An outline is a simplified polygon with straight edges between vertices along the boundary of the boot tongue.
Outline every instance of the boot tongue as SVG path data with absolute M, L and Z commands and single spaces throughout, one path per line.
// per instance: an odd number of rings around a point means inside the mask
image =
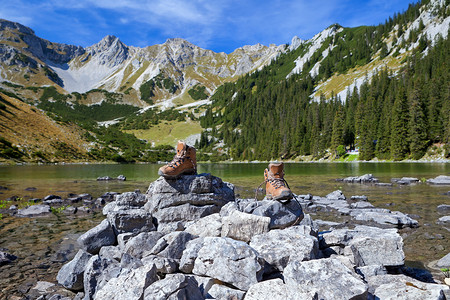
M 187 147 L 186 143 L 179 141 L 177 147 L 177 155 L 180 156 L 185 154 L 186 153 L 186 149 Z
M 271 164 L 269 165 L 269 169 L 272 174 L 274 178 L 283 178 L 283 164 L 281 163 L 277 163 L 279 164 Z

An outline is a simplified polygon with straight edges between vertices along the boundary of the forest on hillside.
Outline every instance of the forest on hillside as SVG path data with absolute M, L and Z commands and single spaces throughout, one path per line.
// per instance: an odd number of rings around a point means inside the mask
M 289 53 L 260 71 L 245 76 L 236 82 L 222 85 L 212 97 L 213 104 L 201 120 L 203 128 L 212 128 L 212 138 L 205 140 L 205 134 L 199 148 L 211 148 L 214 141 L 223 140 L 231 158 L 239 160 L 267 160 L 279 158 L 286 159 L 302 155 L 311 155 L 315 158 L 345 153 L 345 149 L 359 148 L 361 160 L 370 160 L 374 158 L 393 160 L 420 159 L 432 144 L 444 144 L 445 157 L 450 157 L 450 39 L 439 38 L 431 48 L 430 41 L 419 37 L 421 26 L 411 32 L 404 43 L 419 42 L 399 72 L 395 74 L 386 69 L 380 71 L 356 89 L 348 92 L 345 100 L 334 96 L 327 100 L 313 101 L 311 96 L 317 83 L 335 73 L 343 73 L 354 66 L 366 64 L 375 53 L 386 55 L 382 38 L 398 24 L 397 36 L 401 35 L 405 25 L 417 18 L 424 2 L 413 5 L 403 14 L 397 14 L 383 24 L 376 26 L 345 29 L 338 34 L 347 38 L 347 43 L 335 42 L 337 46 L 322 63 L 318 75 L 314 77 L 304 70 L 301 74 L 282 79 L 287 74 L 280 74 Z M 314 65 L 318 58 L 313 56 L 304 68 Z M 445 6 L 440 13 L 446 16 L 450 11 Z M 358 54 L 347 60 L 343 58 L 350 53 Z M 291 70 L 285 66 L 286 72 Z

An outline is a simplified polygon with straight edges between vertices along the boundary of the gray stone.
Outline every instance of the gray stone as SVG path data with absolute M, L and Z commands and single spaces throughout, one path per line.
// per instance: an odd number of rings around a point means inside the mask
M 198 284 L 194 277 L 181 274 L 169 274 L 163 279 L 153 283 L 146 289 L 144 295 L 143 300 L 170 299 L 175 299 L 200 300 L 204 299 L 203 295 L 198 286 Z
M 99 254 L 99 256 L 103 259 L 108 259 L 112 261 L 120 261 L 122 254 L 118 246 L 104 246 L 100 249 Z
M 439 218 L 437 222 L 439 224 L 445 225 L 450 224 L 450 216 L 442 216 L 444 217 Z
M 240 300 L 244 299 L 245 292 L 222 285 L 218 284 L 215 284 L 209 289 L 208 294 L 208 298 L 217 299 L 225 299 Z
M 321 242 L 321 248 L 336 246 L 344 249 L 345 254 L 349 256 L 356 266 L 367 266 L 371 265 L 390 266 L 400 266 L 404 264 L 404 260 L 403 243 L 402 239 L 395 229 L 384 229 L 366 226 L 357 226 L 353 229 L 346 229 L 348 228 L 334 230 L 323 234 Z
M 309 260 L 318 258 L 319 249 L 317 239 L 310 235 L 311 229 L 305 226 L 295 226 L 282 230 L 272 230 L 266 233 L 254 236 L 249 245 L 259 253 L 265 260 L 268 263 L 279 271 L 283 271 L 289 262 L 294 260 L 299 261 Z
M 393 178 L 392 177 L 391 182 L 394 183 L 401 185 L 407 185 L 419 183 L 421 181 L 417 178 L 409 177 L 403 177 L 401 178 Z
M 450 205 L 442 204 L 440 205 L 438 205 L 437 208 L 438 213 L 443 214 L 445 214 L 450 213 Z
M 186 232 L 174 232 L 164 236 L 158 240 L 156 244 L 149 252 L 151 254 L 173 259 L 181 259 L 183 252 L 186 248 L 186 244 L 191 240 L 192 240 L 198 237 Z
M 436 267 L 441 268 L 450 268 L 450 251 L 448 254 L 443 257 L 439 260 L 438 261 L 437 260 Z
M 312 295 L 308 292 L 303 291 L 294 285 L 289 286 L 284 284 L 282 280 L 277 278 L 260 282 L 255 284 L 250 287 L 245 296 L 244 300 L 274 300 L 278 299 L 289 300 L 317 300 L 317 293 Z
M 51 212 L 50 206 L 42 204 L 43 205 L 34 205 L 21 209 L 18 210 L 17 215 L 17 216 L 22 217 L 33 217 L 45 215 L 50 214 Z
M 99 255 L 93 255 L 86 264 L 86 268 L 83 275 L 85 297 L 84 298 L 85 300 L 94 299 L 95 294 L 97 290 L 101 289 L 111 278 L 115 278 L 119 276 L 122 269 L 117 261 L 108 258 L 104 258 Z
M 118 247 L 122 250 L 124 249 L 126 244 L 129 240 L 135 236 L 136 236 L 136 234 L 128 232 L 126 233 L 122 233 L 117 235 L 117 237 Z
M 225 237 L 205 237 L 203 245 L 199 251 L 192 272 L 197 275 L 206 276 L 220 280 L 229 284 L 241 290 L 247 290 L 249 287 L 262 279 L 263 267 L 263 260 L 256 251 L 245 243 L 240 241 L 236 241 Z
M 353 201 L 368 201 L 368 197 L 364 195 L 354 195 L 353 197 L 352 195 L 350 199 Z
M 43 200 L 44 201 L 59 199 L 61 199 L 61 196 L 55 195 L 48 195 L 44 197 Z
M 157 281 L 156 267 L 153 265 L 145 265 L 141 267 L 130 271 L 130 272 L 121 274 L 119 277 L 110 279 L 95 295 L 95 299 L 121 300 L 125 299 L 130 300 L 138 300 L 143 299 L 145 290 L 153 283 Z
M 425 283 L 404 275 L 380 275 L 378 276 L 369 277 L 367 280 L 369 287 L 369 292 L 373 295 L 375 299 L 386 300 L 390 299 L 415 300 L 429 299 L 430 300 L 441 300 L 445 299 L 443 291 L 449 289 L 449 286 L 430 283 Z
M 341 190 L 337 190 L 332 192 L 327 195 L 326 196 L 327 199 L 340 200 L 346 200 L 346 198 L 342 191 Z
M 188 242 L 181 258 L 179 267 L 182 272 L 187 273 L 192 273 L 194 266 L 195 261 L 198 255 L 199 250 L 203 247 L 204 242 L 204 238 L 200 236 L 200 238 L 195 239 Z
M 269 231 L 269 225 L 272 220 L 268 217 L 264 217 L 241 212 L 237 211 L 233 211 L 230 215 L 222 218 L 222 229 L 221 236 L 225 237 L 229 237 L 234 239 L 243 241 L 248 242 L 254 236 Z
M 136 236 L 129 239 L 122 251 L 131 255 L 138 258 L 142 258 L 144 253 L 151 250 L 155 246 L 159 239 L 163 236 L 162 233 L 154 231 L 155 232 L 145 232 L 141 233 Z
M 117 210 L 129 209 L 136 208 L 140 208 L 144 206 L 147 202 L 147 199 L 145 195 L 137 192 L 126 192 L 115 196 L 115 205 L 118 207 Z
M 352 203 L 350 204 L 351 208 L 357 209 L 374 208 L 374 207 L 370 202 L 364 201 L 358 201 L 360 202 Z
M 58 283 L 62 285 L 66 288 L 73 291 L 79 291 L 83 290 L 83 274 L 85 270 L 87 264 L 92 255 L 80 249 L 72 260 L 66 264 L 62 266 L 57 275 L 56 279 Z
M 308 293 L 317 293 L 319 299 L 367 299 L 367 293 L 368 287 L 354 272 L 349 269 L 341 262 L 338 259 L 327 258 L 301 262 L 297 261 L 293 261 L 288 264 L 283 273 L 285 282 L 288 286 L 288 288 L 293 287 L 298 288 L 301 292 Z
M 377 183 L 380 181 L 371 174 L 365 174 L 365 175 L 353 177 L 349 177 L 342 179 L 343 182 L 348 183 Z
M 142 259 L 142 262 L 144 265 L 151 264 L 155 265 L 156 268 L 158 273 L 167 274 L 175 273 L 178 269 L 178 260 L 176 259 L 167 258 L 154 255 L 150 255 Z
M 86 232 L 77 239 L 78 245 L 79 243 L 80 248 L 92 254 L 97 254 L 102 246 L 108 246 L 116 244 L 116 236 L 109 222 L 105 218 L 100 224 Z
M 6 252 L 0 251 L 0 266 L 7 264 L 17 259 L 17 256 L 10 254 Z
M 440 175 L 433 179 L 429 179 L 428 178 L 427 183 L 435 185 L 450 185 L 450 176 Z
M 257 205 L 251 213 L 255 215 L 261 216 L 270 217 L 271 220 L 269 226 L 270 229 L 282 229 L 292 225 L 297 224 L 302 220 L 304 216 L 303 211 L 301 205 L 297 201 L 293 200 L 287 203 L 282 203 L 278 201 L 268 200 L 264 200 L 262 201 L 258 201 Z
M 224 218 L 222 217 L 228 216 L 234 211 L 239 211 L 239 209 L 237 203 L 233 201 L 234 202 L 229 202 L 222 207 L 219 213 L 220 217 Z M 237 202 L 240 199 L 236 199 Z
M 103 177 L 99 177 L 98 176 L 97 181 L 108 181 L 113 180 L 113 178 L 108 176 L 101 176 Z
M 148 212 L 143 209 L 126 209 L 110 212 L 108 213 L 107 217 L 112 226 L 117 234 L 129 232 L 136 234 L 142 232 L 147 232 L 156 230 L 151 213 Z
M 51 200 L 47 200 L 43 201 L 43 204 L 51 206 L 62 205 L 63 201 L 62 199 L 53 199 Z
M 117 180 L 122 181 L 126 181 L 126 177 L 123 175 L 119 175 L 117 178 Z
M 204 217 L 197 220 L 193 221 L 187 223 L 185 231 L 191 234 L 203 237 L 207 236 L 218 237 L 221 235 L 222 225 L 222 220 L 219 214 L 215 213 Z
M 371 265 L 369 266 L 365 266 L 357 267 L 356 269 L 356 273 L 360 274 L 364 279 L 368 278 L 372 276 L 376 276 L 383 275 L 387 274 L 387 270 L 384 266 L 376 265 Z
M 379 209 L 353 209 L 350 214 L 355 220 L 367 222 L 374 222 L 383 225 L 391 226 L 396 228 L 411 227 L 413 228 L 418 227 L 418 221 L 417 221 L 402 213 L 398 211 L 390 211 L 388 210 L 382 211 Z

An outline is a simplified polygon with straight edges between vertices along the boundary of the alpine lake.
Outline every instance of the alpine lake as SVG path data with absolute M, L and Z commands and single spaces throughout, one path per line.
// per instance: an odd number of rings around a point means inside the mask
M 158 178 L 157 171 L 161 165 L 155 164 L 67 164 L 65 165 L 44 165 L 0 166 L 0 207 L 3 213 L 0 219 L 0 251 L 5 251 L 18 257 L 14 262 L 0 266 L 0 299 L 7 299 L 12 295 L 22 296 L 39 281 L 47 281 L 56 283 L 56 275 L 62 265 L 71 259 L 78 251 L 76 241 L 78 236 L 100 223 L 104 218 L 100 210 L 79 214 L 65 213 L 63 208 L 43 217 L 23 218 L 12 216 L 7 212 L 11 205 L 25 207 L 30 199 L 39 198 L 52 194 L 67 198 L 69 193 L 78 194 L 89 193 L 94 199 L 107 192 L 123 192 L 139 190 L 144 194 L 150 183 Z M 434 178 L 439 175 L 450 175 L 450 163 L 356 163 L 285 163 L 285 178 L 295 194 L 311 194 L 317 196 L 325 196 L 335 190 L 340 190 L 349 198 L 354 195 L 365 195 L 374 206 L 402 212 L 419 221 L 419 228 L 406 228 L 398 230 L 403 238 L 407 266 L 430 270 L 432 274 L 439 277 L 439 271 L 430 269 L 430 263 L 441 258 L 450 252 L 450 228 L 435 223 L 441 216 L 436 209 L 439 204 L 450 204 L 450 186 L 437 186 L 424 183 L 426 179 Z M 264 179 L 262 174 L 268 163 L 228 163 L 213 164 L 206 163 L 198 165 L 198 173 L 209 173 L 235 185 L 236 197 L 254 197 L 256 188 Z M 371 184 L 346 184 L 335 179 L 372 174 L 382 182 L 390 183 L 392 178 L 413 177 L 420 179 L 421 183 L 409 185 L 378 186 Z M 343 221 L 335 214 L 311 214 L 312 218 L 330 221 Z M 96 181 L 97 177 L 105 176 L 116 177 L 120 175 L 126 176 L 126 181 Z M 16 201 L 6 201 L 13 196 L 17 196 Z M 262 199 L 264 191 L 260 191 L 258 199 Z

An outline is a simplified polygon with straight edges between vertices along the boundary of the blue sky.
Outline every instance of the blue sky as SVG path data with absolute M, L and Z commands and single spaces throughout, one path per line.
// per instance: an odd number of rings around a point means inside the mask
M 125 44 L 140 47 L 163 43 L 169 38 L 181 37 L 201 47 L 218 52 L 231 52 L 238 47 L 260 43 L 265 45 L 290 43 L 292 37 L 296 35 L 303 39 L 308 39 L 332 24 L 338 23 L 346 27 L 352 27 L 362 25 L 376 25 L 395 13 L 405 11 L 409 4 L 417 1 L 399 0 L 371 0 L 365 1 L 345 0 L 210 0 L 46 0 L 0 0 L 0 18 L 18 22 L 32 28 L 38 36 L 54 42 L 78 45 L 85 47 L 96 43 L 108 34 L 118 36 Z

